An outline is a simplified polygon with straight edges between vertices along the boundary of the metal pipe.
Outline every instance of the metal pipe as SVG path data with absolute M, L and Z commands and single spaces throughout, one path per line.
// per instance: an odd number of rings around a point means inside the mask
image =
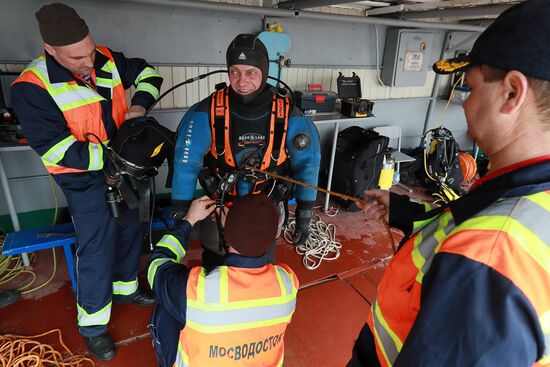
M 439 23 L 412 21 L 404 21 L 396 19 L 355 16 L 348 16 L 332 14 L 328 14 L 303 11 L 240 5 L 215 3 L 193 0 L 118 0 L 123 2 L 152 5 L 213 11 L 227 12 L 275 17 L 308 19 L 326 21 L 335 21 L 385 25 L 390 26 L 419 28 L 426 29 L 453 30 L 481 32 L 486 28 L 484 27 L 451 23 Z
M 278 5 L 279 8 L 290 9 L 304 9 L 318 7 L 334 5 L 345 4 L 350 2 L 350 0 L 293 0 L 289 1 L 280 2 Z M 366 6 L 377 7 L 386 7 L 390 5 L 389 3 L 377 1 L 361 1 L 360 5 Z
M 436 74 L 436 75 L 430 101 L 426 115 L 425 121 L 423 129 L 422 136 L 425 134 L 428 129 L 429 124 L 434 107 L 436 102 L 436 98 L 439 91 L 441 76 L 440 74 Z M 440 59 L 444 59 L 447 53 L 447 50 L 449 47 L 452 36 L 452 34 L 449 30 L 445 35 L 445 39 L 443 47 L 440 55 Z M 420 143 L 422 145 L 422 138 Z
M 349 3 L 350 0 L 289 0 L 291 1 L 286 1 L 278 3 L 278 8 L 289 9 L 296 9 L 300 10 L 302 9 L 318 7 L 334 5 Z
M 505 5 L 492 5 L 464 8 L 459 8 L 437 9 L 425 11 L 411 11 L 402 13 L 401 18 L 406 20 L 413 19 L 427 19 L 432 18 L 455 17 L 495 17 L 514 5 L 511 4 L 507 4 Z
M 14 203 L 12 197 L 7 176 L 5 170 L 1 153 L 0 155 L 0 181 L 3 188 L 8 209 L 14 230 L 15 231 L 20 231 L 21 228 L 20 225 Z M 21 256 L 24 266 L 30 266 L 30 261 L 28 256 L 26 253 L 22 253 Z

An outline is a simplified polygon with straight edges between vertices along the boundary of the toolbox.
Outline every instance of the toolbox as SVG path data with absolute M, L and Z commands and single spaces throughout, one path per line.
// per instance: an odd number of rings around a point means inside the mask
M 334 111 L 335 104 L 337 96 L 338 96 L 336 92 L 323 90 L 322 84 L 307 84 L 308 91 L 296 91 L 294 94 L 295 104 L 301 111 L 314 110 L 317 112 L 330 112 Z
M 337 78 L 338 95 L 341 99 L 341 113 L 349 117 L 368 117 L 373 116 L 373 112 L 374 102 L 367 99 L 361 99 L 361 82 L 359 77 L 354 72 L 351 77 L 344 77 L 341 72 Z

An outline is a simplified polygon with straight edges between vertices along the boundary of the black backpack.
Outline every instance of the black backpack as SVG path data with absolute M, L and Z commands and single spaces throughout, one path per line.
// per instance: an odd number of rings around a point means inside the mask
M 348 195 L 354 197 L 364 198 L 363 193 L 365 189 L 377 188 L 384 155 L 387 149 L 389 142 L 389 138 L 381 135 L 371 129 L 365 129 L 358 126 L 352 126 L 341 131 L 338 135 L 333 174 L 332 189 L 336 192 Z M 344 199 L 343 204 L 344 208 L 349 211 L 355 211 L 359 210 L 353 201 Z

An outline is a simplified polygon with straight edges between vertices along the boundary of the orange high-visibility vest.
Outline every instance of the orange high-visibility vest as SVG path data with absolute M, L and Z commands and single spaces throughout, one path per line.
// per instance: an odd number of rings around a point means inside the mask
M 88 170 L 75 169 L 57 165 L 51 161 L 61 160 L 68 147 L 76 141 L 87 142 L 85 134 L 94 133 L 103 143 L 108 140 L 102 117 L 102 108 L 100 102 L 106 99 L 92 87 L 79 85 L 74 81 L 55 83 L 50 82 L 45 55 L 43 55 L 31 62 L 14 83 L 23 82 L 32 83 L 46 90 L 63 114 L 67 125 L 72 135 L 59 142 L 51 148 L 42 156 L 42 160 L 48 172 L 54 174 L 77 172 L 85 172 Z M 96 86 L 111 88 L 112 116 L 117 128 L 123 123 L 127 107 L 124 87 L 113 57 L 108 48 L 97 45 L 96 50 L 109 59 L 101 69 L 111 75 L 111 79 L 101 78 L 96 78 Z M 102 149 L 92 137 L 92 143 L 89 147 L 90 157 L 89 170 L 96 170 L 103 167 L 103 156 Z
M 211 96 L 210 110 L 211 146 L 205 161 L 209 167 L 217 173 L 223 174 L 229 171 L 233 171 L 237 165 L 234 159 L 233 151 L 231 143 L 231 124 L 229 100 L 229 87 L 213 92 Z M 290 102 L 289 98 L 273 94 L 269 124 L 269 132 L 267 138 L 267 146 L 263 154 L 261 164 L 258 168 L 262 170 L 274 171 L 278 168 L 283 168 L 288 162 L 288 157 L 285 144 L 290 110 Z M 255 181 L 252 191 L 254 194 L 260 192 L 259 188 L 261 184 L 267 181 L 265 178 Z M 236 184 L 234 190 L 229 194 L 234 196 L 238 195 Z M 281 174 L 284 172 L 277 172 Z
M 549 275 L 550 254 L 548 245 L 540 235 L 549 235 L 550 211 L 550 190 L 521 197 L 505 198 L 494 203 L 471 218 L 456 226 L 450 210 L 423 221 L 414 223 L 413 233 L 389 264 L 379 285 L 378 292 L 367 321 L 374 338 L 377 355 L 382 367 L 392 366 L 403 346 L 416 319 L 420 306 L 422 282 L 424 275 L 429 271 L 433 258 L 439 253 L 453 253 L 486 265 L 508 279 L 523 292 L 532 305 L 539 319 L 540 326 L 546 341 L 545 355 L 533 366 L 546 366 L 550 364 L 550 286 Z M 523 210 L 512 210 L 520 206 Z
M 298 281 L 296 276 L 290 268 L 283 264 L 277 265 L 268 264 L 259 268 L 242 268 L 221 266 L 206 274 L 205 268 L 195 267 L 190 271 L 187 287 L 187 302 L 186 325 L 180 334 L 177 354 L 174 366 L 178 367 L 189 366 L 237 366 L 266 367 L 283 366 L 284 346 L 283 339 L 286 327 L 289 323 L 295 308 Z

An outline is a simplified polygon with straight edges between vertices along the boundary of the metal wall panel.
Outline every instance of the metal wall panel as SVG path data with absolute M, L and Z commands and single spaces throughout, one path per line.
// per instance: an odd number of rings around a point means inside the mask
M 262 28 L 262 19 L 258 16 L 225 12 L 204 11 L 185 8 L 147 5 L 134 3 L 102 0 L 64 0 L 66 4 L 74 7 L 86 21 L 96 42 L 101 45 L 106 45 L 114 50 L 123 50 L 127 56 L 142 57 L 155 64 L 225 64 L 225 49 L 234 36 L 240 33 L 258 33 Z M 34 13 L 47 2 L 40 0 L 2 0 L 2 10 L 0 14 L 0 61 L 30 61 L 42 52 L 42 43 Z

